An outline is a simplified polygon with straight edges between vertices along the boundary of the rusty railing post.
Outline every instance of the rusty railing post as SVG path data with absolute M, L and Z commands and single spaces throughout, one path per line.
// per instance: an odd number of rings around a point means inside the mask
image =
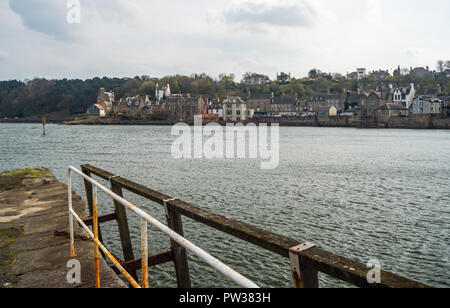
M 302 264 L 300 254 L 305 251 L 310 249 L 316 247 L 316 245 L 311 243 L 305 243 L 290 249 L 289 253 L 291 264 L 291 270 L 294 282 L 295 288 L 319 288 L 318 271 L 306 265 Z
M 149 288 L 149 280 L 148 255 L 148 224 L 146 220 L 145 219 L 141 219 L 141 258 L 142 280 L 142 288 Z
M 127 216 L 126 209 L 120 204 L 115 200 L 113 200 L 119 232 L 123 254 L 124 260 L 126 262 L 135 260 L 130 234 Z M 109 179 L 111 190 L 116 194 L 121 197 L 123 197 L 123 192 L 121 186 L 114 182 L 114 177 Z M 136 270 L 131 270 L 130 275 L 138 282 L 139 282 Z
M 93 217 L 94 249 L 94 256 L 95 262 L 94 264 L 95 270 L 96 288 L 100 288 L 100 277 L 99 252 L 99 247 L 97 243 L 97 241 L 99 238 L 99 231 L 98 212 L 97 197 L 98 191 L 97 193 L 97 188 L 96 185 L 93 189 L 93 193 L 92 197 L 93 203 Z
M 84 183 L 86 194 L 89 212 L 89 217 L 93 217 L 93 186 L 89 181 L 85 180 L 84 179 Z M 82 172 L 86 175 L 90 177 L 91 177 L 91 172 L 82 166 Z M 103 243 L 102 236 L 100 225 L 98 227 L 99 237 L 99 241 Z
M 179 288 L 192 288 L 187 257 L 187 253 L 185 248 L 177 244 L 175 241 L 171 240 L 171 249 L 174 254 L 174 262 L 177 279 L 177 283 Z M 184 237 L 184 234 L 181 214 L 178 213 L 169 209 L 168 210 L 167 202 L 176 200 L 176 198 L 172 198 L 174 199 L 167 200 L 163 202 L 164 207 L 166 212 L 166 216 L 168 223 L 168 227 L 180 235 Z

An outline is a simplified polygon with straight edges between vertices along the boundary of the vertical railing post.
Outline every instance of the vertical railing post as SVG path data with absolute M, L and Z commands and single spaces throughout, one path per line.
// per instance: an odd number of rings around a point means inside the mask
M 127 216 L 126 210 L 124 206 L 119 203 L 115 200 L 113 200 L 119 232 L 121 243 L 123 253 L 124 261 L 131 261 L 135 259 L 130 234 Z M 109 179 L 110 183 L 111 189 L 117 196 L 123 197 L 123 192 L 121 186 L 115 183 L 114 177 Z M 130 275 L 138 282 L 137 271 L 130 271 Z
M 99 231 L 98 214 L 97 193 L 97 188 L 95 185 L 93 188 L 93 193 L 92 197 L 93 203 L 93 220 L 94 242 L 94 246 L 95 272 L 96 284 L 96 288 L 100 288 L 100 276 L 99 255 L 99 248 L 97 242 L 99 239 Z
M 69 169 L 68 172 L 68 196 L 69 216 L 69 223 L 70 243 L 70 256 L 71 258 L 75 257 L 74 234 L 74 229 L 73 220 L 74 218 L 72 213 L 73 209 L 72 202 L 72 192 L 71 169 Z
M 187 257 L 187 253 L 185 248 L 177 244 L 175 241 L 171 240 L 171 248 L 174 254 L 174 261 L 178 287 L 181 288 L 192 288 Z M 167 203 L 176 199 L 171 199 L 163 202 L 166 213 L 168 223 L 168 227 L 180 235 L 184 237 L 184 234 L 182 222 L 182 218 L 180 214 L 168 208 Z
M 316 245 L 312 243 L 305 243 L 290 249 L 289 253 L 291 264 L 291 270 L 294 282 L 294 286 L 297 288 L 319 288 L 318 271 L 312 268 L 305 265 L 301 262 L 300 254 L 305 251 L 310 249 L 316 247 Z
M 86 194 L 89 212 L 89 216 L 92 217 L 93 217 L 93 185 L 88 181 L 84 179 L 84 183 Z M 90 177 L 91 177 L 91 172 L 84 167 L 82 165 L 82 172 L 86 175 Z M 103 241 L 100 226 L 99 227 L 99 239 L 101 243 Z
M 149 288 L 149 283 L 148 262 L 148 227 L 147 222 L 146 220 L 142 218 L 141 221 L 141 255 L 142 267 L 141 265 L 142 273 L 142 288 Z

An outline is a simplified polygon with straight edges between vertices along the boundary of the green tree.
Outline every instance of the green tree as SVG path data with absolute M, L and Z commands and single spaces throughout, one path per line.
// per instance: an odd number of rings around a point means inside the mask
M 309 78 L 314 79 L 315 79 L 319 76 L 320 72 L 320 71 L 316 69 L 311 69 L 313 70 L 310 70 L 308 74 Z

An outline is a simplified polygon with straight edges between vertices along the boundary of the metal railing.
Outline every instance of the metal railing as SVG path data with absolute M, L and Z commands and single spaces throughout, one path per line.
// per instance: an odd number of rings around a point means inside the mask
M 94 244 L 95 271 L 96 283 L 96 287 L 100 289 L 100 277 L 99 248 L 134 288 L 141 288 L 141 286 L 135 280 L 99 240 L 99 230 L 98 207 L 97 197 L 99 189 L 108 195 L 124 207 L 140 217 L 141 221 L 141 239 L 142 271 L 142 287 L 147 288 L 149 287 L 148 268 L 148 222 L 169 237 L 178 244 L 198 257 L 216 270 L 236 283 L 241 287 L 248 288 L 258 288 L 257 285 L 206 252 L 174 231 L 140 209 L 102 185 L 80 171 L 73 167 L 69 167 L 68 174 L 68 196 L 71 257 L 75 257 L 74 227 L 73 222 L 74 217 L 80 225 L 93 240 Z M 72 204 L 72 171 L 93 185 L 92 197 L 93 211 L 93 233 L 89 228 L 73 209 Z M 173 201 L 173 198 L 164 202 Z
M 296 287 L 311 288 L 319 288 L 319 272 L 358 287 L 369 288 L 428 288 L 428 285 L 382 270 L 380 283 L 373 284 L 368 281 L 367 276 L 372 269 L 365 264 L 344 257 L 325 250 L 312 243 L 305 243 L 249 224 L 207 211 L 194 205 L 175 198 L 109 172 L 91 165 L 86 164 L 81 166 L 83 173 L 88 176 L 96 176 L 109 182 L 113 191 L 118 195 L 123 196 L 123 190 L 132 193 L 163 206 L 170 228 L 183 235 L 183 228 L 182 217 L 190 219 L 202 225 L 239 239 L 285 258 L 290 259 L 292 276 Z M 133 253 L 126 216 L 122 207 L 118 205 L 115 209 L 115 214 L 111 214 L 100 217 L 100 223 L 113 220 L 117 220 L 124 258 L 124 263 L 129 272 L 139 268 L 141 260 L 135 260 Z M 149 258 L 149 265 L 153 266 L 174 260 L 178 284 L 179 288 L 190 288 L 191 284 L 188 263 L 184 248 L 173 245 L 170 252 L 157 255 Z M 86 195 L 91 217 L 93 212 L 92 205 L 93 188 L 91 184 L 85 180 Z

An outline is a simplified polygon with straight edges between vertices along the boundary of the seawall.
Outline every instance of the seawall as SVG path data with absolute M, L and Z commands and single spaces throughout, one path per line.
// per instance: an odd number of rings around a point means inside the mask
M 49 169 L 41 168 L 32 168 L 24 170 L 14 170 L 0 173 L 0 288 L 95 288 L 94 259 L 93 243 L 87 237 L 84 231 L 78 225 L 74 224 L 76 239 L 75 244 L 77 255 L 74 259 L 79 260 L 81 267 L 81 284 L 71 284 L 66 281 L 68 272 L 67 263 L 71 259 L 68 232 L 68 219 L 67 186 L 56 179 Z M 100 262 L 100 270 L 101 286 L 105 288 L 122 288 L 127 287 L 101 257 Z M 81 217 L 86 218 L 86 203 L 77 195 L 73 192 L 73 207 Z

